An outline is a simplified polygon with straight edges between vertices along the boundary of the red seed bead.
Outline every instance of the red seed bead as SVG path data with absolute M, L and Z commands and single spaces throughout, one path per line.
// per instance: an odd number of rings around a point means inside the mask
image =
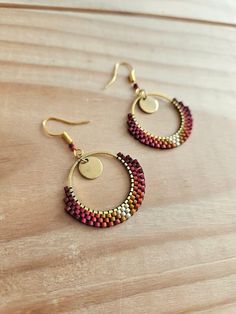
M 65 192 L 68 192 L 69 191 L 69 187 L 67 186 L 65 186 L 64 189 Z
M 78 209 L 76 209 L 75 212 L 77 215 L 80 215 L 80 210 Z
M 69 199 L 70 198 L 66 197 L 63 199 L 66 204 L 69 200 Z
M 137 83 L 135 82 L 133 85 L 133 87 L 135 90 L 139 88 Z
M 107 227 L 107 223 L 105 222 L 102 223 L 102 228 L 103 228 Z
M 72 151 L 76 149 L 75 145 L 72 143 L 68 145 L 70 146 L 69 147 Z

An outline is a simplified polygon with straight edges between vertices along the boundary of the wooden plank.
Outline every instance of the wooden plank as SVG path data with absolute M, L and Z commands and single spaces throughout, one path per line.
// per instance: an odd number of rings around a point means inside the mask
M 149 313 L 233 313 L 236 309 L 236 253 L 235 232 L 236 222 L 235 199 L 235 128 L 236 30 L 232 28 L 138 17 L 41 12 L 1 9 L 0 14 L 0 106 L 1 110 L 0 121 L 0 187 L 1 191 L 0 220 L 0 238 L 1 282 L 0 313 L 103 313 Z M 73 159 L 63 142 L 59 139 L 45 137 L 40 126 L 41 120 L 52 115 L 73 119 L 91 119 L 91 125 L 66 128 L 76 143 L 88 151 L 96 149 L 127 153 L 137 158 L 144 168 L 147 184 L 145 201 L 139 212 L 126 223 L 107 230 L 97 230 L 83 226 L 64 214 L 62 200 L 66 177 Z M 192 109 L 194 120 L 194 131 L 188 142 L 175 150 L 157 151 L 141 145 L 126 132 L 126 120 L 133 94 L 126 80 L 127 71 L 122 69 L 117 83 L 105 92 L 101 89 L 110 77 L 113 64 L 120 60 L 126 60 L 135 66 L 139 84 L 150 91 L 158 90 L 184 100 Z M 91 206 L 111 206 L 119 202 L 125 195 L 128 183 L 119 166 L 111 161 L 104 160 L 104 175 L 94 182 L 78 179 L 82 198 Z M 161 106 L 159 114 L 145 116 L 137 111 L 138 117 L 145 127 L 154 132 L 172 132 L 176 127 L 177 119 L 170 107 Z M 59 131 L 65 126 L 54 126 Z
M 131 0 L 125 1 L 117 1 L 113 2 L 105 0 L 96 1 L 88 0 L 64 0 L 55 2 L 47 0 L 18 0 L 8 1 L 0 0 L 0 6 L 30 8 L 39 9 L 66 10 L 102 12 L 107 13 L 112 12 L 136 15 L 145 15 L 169 18 L 192 20 L 201 22 L 225 24 L 236 26 L 236 4 L 234 0 L 220 1 L 221 0 L 213 1 L 195 0 L 191 1 L 183 0 L 177 2 L 174 0 L 159 0 L 158 2 L 155 0 L 143 0 L 138 2 L 138 4 Z

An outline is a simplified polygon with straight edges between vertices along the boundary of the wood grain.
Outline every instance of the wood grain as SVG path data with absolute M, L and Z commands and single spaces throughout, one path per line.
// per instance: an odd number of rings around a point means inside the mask
M 119 1 L 114 2 L 106 0 L 93 1 L 91 0 L 63 0 L 59 1 L 41 0 L 42 1 L 34 0 L 18 0 L 8 1 L 0 0 L 0 6 L 8 7 L 40 9 L 70 11 L 87 11 L 122 14 L 140 15 L 155 16 L 167 18 L 187 20 L 193 20 L 197 22 L 215 23 L 236 26 L 236 19 L 235 14 L 236 8 L 236 4 L 234 0 L 221 1 L 221 0 L 208 1 L 202 0 L 191 0 L 193 1 L 183 0 L 179 1 L 173 0 L 158 0 L 158 4 L 156 0 L 139 0 L 137 4 L 133 0 Z
M 23 313 L 70 313 L 168 314 L 187 313 L 236 313 L 236 224 L 235 131 L 236 29 L 232 27 L 205 25 L 147 17 L 132 17 L 112 15 L 6 9 L 0 9 L 0 106 L 1 110 L 0 123 L 0 174 L 1 201 L 0 212 L 1 261 L 0 314 Z M 73 158 L 61 139 L 48 138 L 43 134 L 40 122 L 51 115 L 72 119 L 92 119 L 89 125 L 66 128 L 76 143 L 88 151 L 98 149 L 126 153 L 138 158 L 144 169 L 147 182 L 147 190 L 144 203 L 139 212 L 126 223 L 107 230 L 97 230 L 81 225 L 64 214 L 62 201 L 64 184 Z M 129 136 L 126 129 L 126 118 L 133 95 L 126 79 L 127 71 L 122 69 L 117 83 L 105 92 L 103 87 L 110 77 L 113 64 L 120 60 L 126 60 L 135 66 L 139 84 L 150 91 L 159 90 L 184 100 L 192 110 L 194 118 L 194 129 L 190 140 L 177 149 L 169 151 L 156 151 L 142 145 Z M 80 188 L 83 198 L 89 205 L 108 207 L 116 204 L 126 192 L 127 181 L 120 167 L 108 160 L 104 160 L 105 174 L 93 182 L 80 179 Z M 136 113 L 144 126 L 154 132 L 172 132 L 176 126 L 177 118 L 169 106 L 161 106 L 160 112 L 152 116 Z M 54 125 L 55 129 L 62 130 L 64 125 Z

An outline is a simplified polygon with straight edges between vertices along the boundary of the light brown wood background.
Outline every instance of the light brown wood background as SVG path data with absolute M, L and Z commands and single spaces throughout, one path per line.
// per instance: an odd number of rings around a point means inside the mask
M 129 1 L 112 3 L 108 1 L 1 1 L 0 6 L 0 179 L 1 202 L 0 211 L 0 272 L 0 314 L 20 313 L 49 314 L 57 313 L 78 314 L 111 313 L 118 314 L 236 313 L 236 195 L 235 178 L 236 56 L 236 1 Z M 147 183 L 146 197 L 140 211 L 125 224 L 106 230 L 90 228 L 76 222 L 64 213 L 62 199 L 68 171 L 73 161 L 72 155 L 60 139 L 46 137 L 41 130 L 41 121 L 51 115 L 71 119 L 91 119 L 91 124 L 77 127 L 54 126 L 58 131 L 66 128 L 76 143 L 87 151 L 98 149 L 126 153 L 138 158 L 144 169 Z M 124 59 L 136 67 L 138 82 L 149 91 L 161 91 L 184 100 L 192 109 L 194 120 L 193 134 L 185 144 L 175 150 L 157 151 L 141 145 L 126 132 L 126 118 L 133 95 L 126 79 L 127 69 L 121 69 L 118 82 L 104 93 L 103 87 L 110 77 L 113 63 Z M 125 195 L 128 185 L 123 169 L 111 160 L 104 159 L 105 170 L 102 177 L 92 182 L 78 179 L 82 198 L 89 205 L 96 207 L 108 207 L 117 204 Z M 168 133 L 175 130 L 177 118 L 169 106 L 161 106 L 161 111 L 151 116 L 137 113 L 144 126 L 156 133 Z

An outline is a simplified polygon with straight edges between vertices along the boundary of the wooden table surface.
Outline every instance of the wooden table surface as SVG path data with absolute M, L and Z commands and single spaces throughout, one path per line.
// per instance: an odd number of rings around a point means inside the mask
M 4 1 L 0 0 L 0 177 L 1 202 L 0 211 L 0 314 L 108 313 L 121 314 L 236 313 L 236 157 L 235 153 L 236 109 L 236 6 L 235 1 L 152 1 L 126 2 L 65 0 L 59 1 Z M 76 143 L 85 150 L 107 150 L 116 153 L 120 151 L 137 158 L 145 171 L 147 187 L 144 203 L 138 212 L 127 222 L 110 229 L 95 229 L 80 224 L 64 213 L 62 199 L 68 171 L 74 158 L 61 139 L 45 137 L 40 122 L 51 115 L 68 119 L 91 119 L 91 124 L 80 126 L 50 125 L 57 130 L 66 129 Z M 185 144 L 175 150 L 159 151 L 142 145 L 127 134 L 126 119 L 134 95 L 126 79 L 127 69 L 121 69 L 117 82 L 109 90 L 103 91 L 104 84 L 110 79 L 113 66 L 116 61 L 129 61 L 135 68 L 139 84 L 149 91 L 161 91 L 183 100 L 191 108 L 194 119 L 193 133 Z M 88 206 L 108 208 L 119 203 L 126 194 L 128 184 L 124 169 L 110 160 L 104 159 L 104 174 L 94 182 L 78 178 L 81 196 Z M 160 111 L 153 115 L 137 114 L 143 125 L 154 133 L 171 133 L 176 129 L 178 120 L 170 106 L 161 105 Z

